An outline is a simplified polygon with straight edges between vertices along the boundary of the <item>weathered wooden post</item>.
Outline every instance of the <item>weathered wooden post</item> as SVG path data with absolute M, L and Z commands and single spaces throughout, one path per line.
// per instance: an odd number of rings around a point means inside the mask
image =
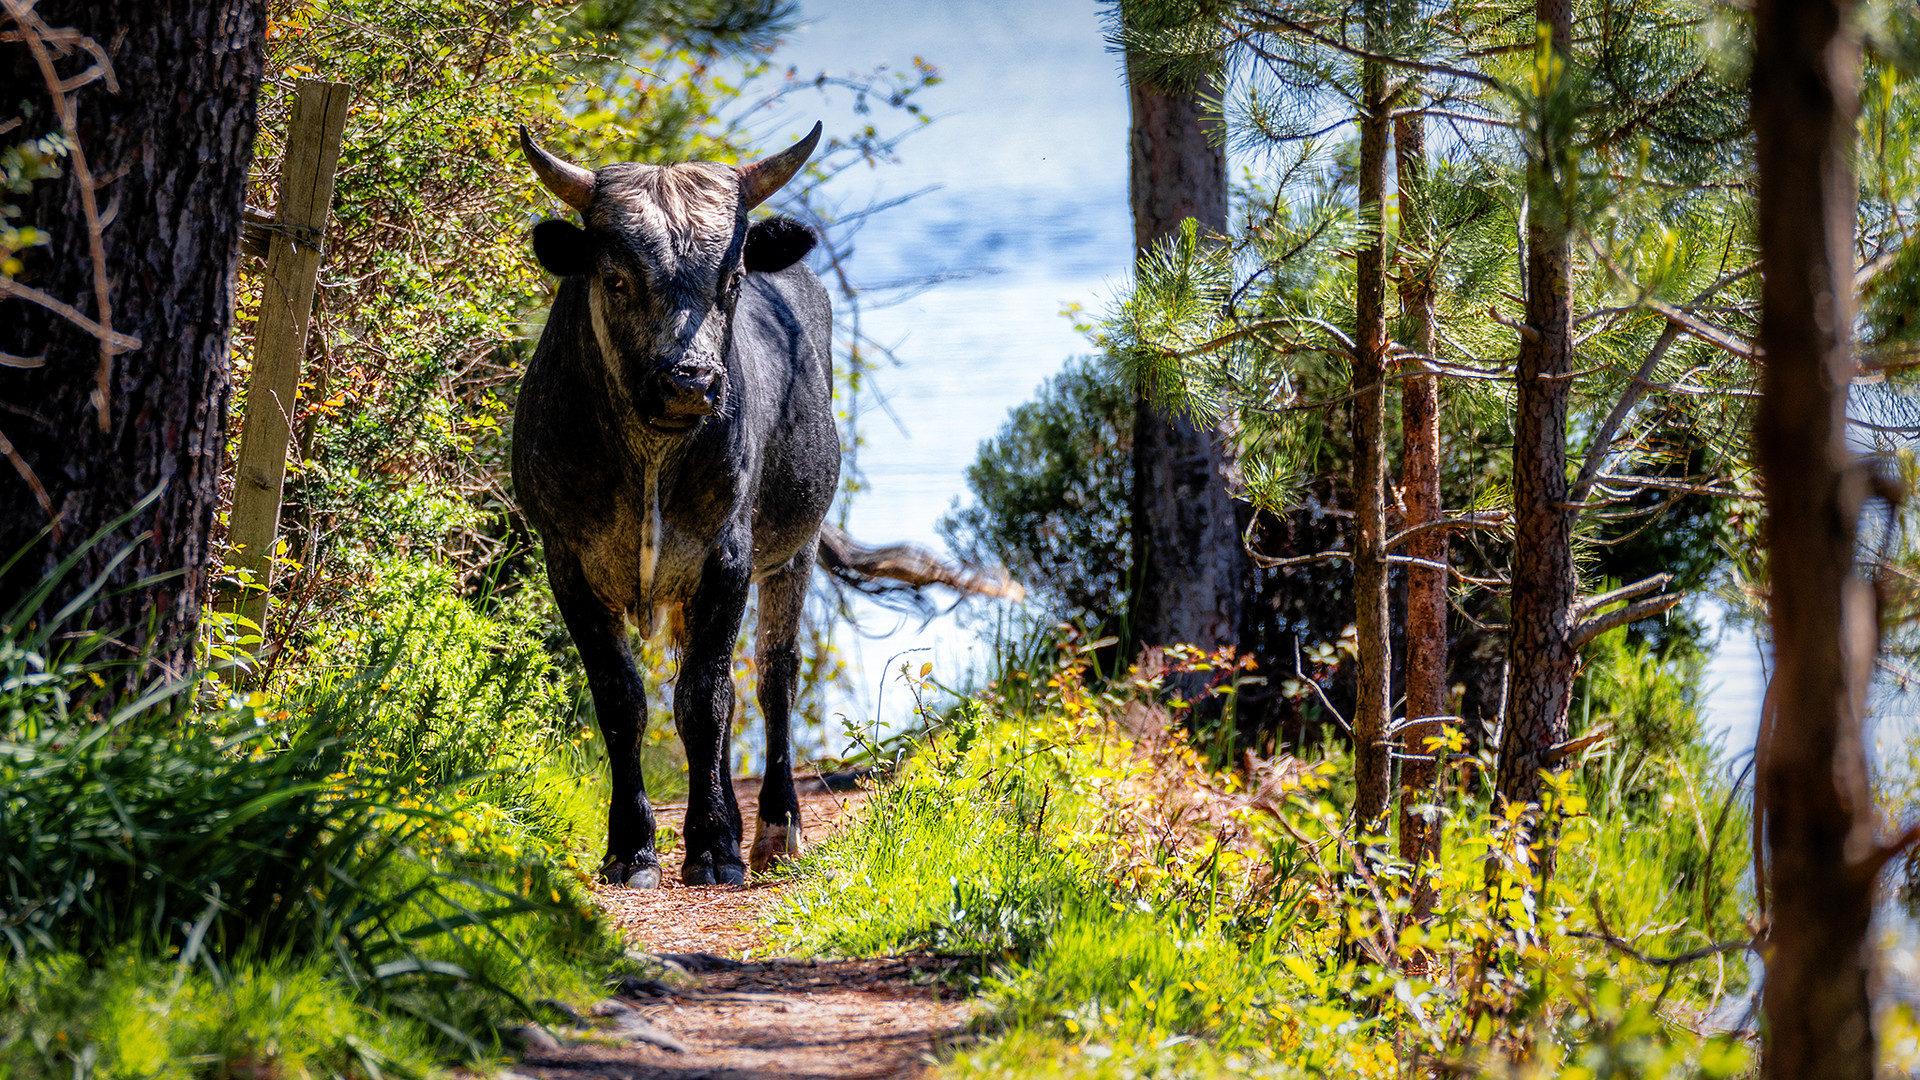
M 348 84 L 304 79 L 297 86 L 280 180 L 278 208 L 271 223 L 248 227 L 248 252 L 265 251 L 266 267 L 229 522 L 229 542 L 235 567 L 251 585 L 229 598 L 226 605 L 264 628 L 277 527 L 296 400 L 339 151 L 352 91 Z

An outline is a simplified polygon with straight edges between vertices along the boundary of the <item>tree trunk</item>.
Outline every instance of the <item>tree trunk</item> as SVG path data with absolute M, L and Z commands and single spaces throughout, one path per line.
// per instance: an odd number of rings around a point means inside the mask
M 1754 434 L 1766 498 L 1775 670 L 1768 694 L 1775 710 L 1763 757 L 1764 817 L 1773 904 L 1766 979 L 1764 1072 L 1772 1078 L 1870 1078 L 1876 1056 L 1868 991 L 1868 932 L 1877 855 L 1861 723 L 1879 632 L 1872 588 L 1852 573 L 1857 524 L 1867 484 L 1847 442 L 1846 393 L 1855 369 L 1850 353 L 1855 187 L 1850 165 L 1858 79 L 1850 0 L 1761 0 L 1758 6 L 1752 105 L 1760 183 L 1758 221 L 1763 273 L 1763 393 Z
M 1572 350 L 1569 262 L 1569 210 L 1559 193 L 1563 178 L 1557 174 L 1572 133 L 1564 129 L 1568 111 L 1548 108 L 1528 168 L 1529 211 L 1526 226 L 1526 306 L 1517 367 L 1517 401 L 1513 453 L 1514 545 L 1509 612 L 1510 683 L 1497 785 L 1499 796 L 1509 803 L 1539 804 L 1543 771 L 1551 766 L 1552 747 L 1565 741 L 1578 655 L 1572 639 L 1576 596 L 1571 547 L 1574 513 L 1567 507 L 1566 430 Z M 1536 0 L 1536 18 L 1550 30 L 1553 52 L 1570 62 L 1571 0 Z
M 33 370 L 0 369 L 0 422 L 15 454 L 0 487 L 0 560 L 24 549 L 53 517 L 58 531 L 0 577 L 0 613 L 14 606 L 62 559 L 157 488 L 161 493 L 135 517 L 88 550 L 32 621 L 104 576 L 107 586 L 93 603 L 92 624 L 113 631 L 123 656 L 153 655 L 171 675 L 185 673 L 202 603 L 229 385 L 229 336 L 244 196 L 256 127 L 256 96 L 263 69 L 266 13 L 260 0 L 171 5 L 137 0 L 42 0 L 28 20 L 79 31 L 108 52 L 113 76 L 72 91 L 79 151 L 61 162 L 61 177 L 37 182 L 20 200 L 23 221 L 50 234 L 47 246 L 27 252 L 19 283 L 140 342 L 103 363 L 101 343 L 72 320 L 18 295 L 0 300 L 0 351 L 45 360 Z M 28 126 L 10 138 L 30 138 L 61 130 L 43 74 L 28 43 L 1 44 L 0 77 L 7 100 L 34 103 Z M 97 208 L 107 311 L 97 300 L 95 254 L 87 221 L 90 203 Z M 50 56 L 59 78 L 78 76 L 94 62 L 85 50 Z M 132 555 L 114 567 L 113 558 L 131 544 Z
M 1401 767 L 1399 845 L 1401 858 L 1415 866 L 1439 859 L 1439 824 L 1413 812 L 1419 803 L 1432 801 L 1439 769 L 1425 740 L 1441 734 L 1441 724 L 1418 721 L 1447 714 L 1447 579 L 1448 540 L 1445 530 L 1433 529 L 1408 539 L 1402 553 L 1418 561 L 1406 565 L 1405 700 L 1405 756 Z M 1426 200 L 1428 179 L 1423 118 L 1409 114 L 1394 121 L 1401 231 L 1401 308 L 1413 348 L 1422 358 L 1435 355 L 1436 341 L 1433 241 Z M 1438 375 L 1418 374 L 1402 379 L 1402 496 L 1407 530 L 1430 525 L 1442 520 L 1440 461 L 1440 391 Z M 1424 916 L 1431 897 L 1423 876 L 1415 881 L 1415 918 Z M 1418 101 L 1417 85 L 1408 88 L 1407 102 Z M 1420 359 L 1408 359 L 1411 370 L 1419 370 Z
M 1352 491 L 1356 518 L 1352 562 L 1354 576 L 1357 686 L 1353 722 L 1356 791 L 1355 820 L 1366 828 L 1378 823 L 1387 810 L 1391 760 L 1386 726 L 1392 698 L 1388 569 L 1384 545 L 1386 524 L 1386 363 L 1388 350 L 1384 202 L 1391 123 L 1383 64 L 1365 63 L 1357 203 L 1364 233 L 1356 258 L 1356 349 L 1351 378 Z M 1369 2 L 1367 36 L 1372 47 L 1379 45 L 1383 3 Z
M 1218 432 L 1200 428 L 1182 417 L 1168 416 L 1144 401 L 1137 404 L 1134 441 L 1133 556 L 1137 583 L 1130 616 L 1135 647 L 1191 643 L 1211 649 L 1236 643 L 1247 568 L 1227 479 L 1229 461 Z M 1209 140 L 1208 131 L 1219 122 L 1204 106 L 1204 87 L 1185 92 L 1162 90 L 1129 63 L 1131 195 L 1137 253 L 1144 254 L 1160 239 L 1176 233 L 1185 218 L 1195 218 L 1204 229 L 1223 234 L 1228 223 L 1225 149 Z M 1187 679 L 1173 689 L 1190 698 L 1204 683 L 1204 679 Z

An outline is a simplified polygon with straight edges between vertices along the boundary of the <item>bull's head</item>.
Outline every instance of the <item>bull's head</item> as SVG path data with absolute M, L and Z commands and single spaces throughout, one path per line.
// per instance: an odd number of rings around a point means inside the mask
M 585 228 L 557 220 L 544 221 L 533 229 L 533 250 L 544 268 L 559 277 L 585 277 L 594 338 L 613 378 L 652 430 L 670 435 L 691 432 L 706 417 L 726 408 L 725 354 L 734 311 L 746 272 L 784 270 L 813 247 L 813 233 L 789 219 L 777 218 L 748 226 L 747 214 L 797 174 L 816 146 L 822 129 L 818 123 L 807 137 L 783 152 L 740 168 L 703 161 L 665 166 L 615 163 L 593 172 L 551 155 L 521 130 L 522 149 L 538 178 L 557 198 L 580 212 Z

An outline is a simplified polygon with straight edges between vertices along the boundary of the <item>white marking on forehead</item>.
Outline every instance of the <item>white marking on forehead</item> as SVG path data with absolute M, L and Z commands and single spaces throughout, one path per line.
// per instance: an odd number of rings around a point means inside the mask
M 737 173 L 730 167 L 704 161 L 668 166 L 638 166 L 614 171 L 599 191 L 609 204 L 603 218 L 606 226 L 614 228 L 638 226 L 643 234 L 667 239 L 668 251 L 655 253 L 677 262 L 709 251 L 716 262 L 730 244 L 739 214 Z M 678 266 L 662 266 L 661 271 L 672 277 Z M 628 221 L 604 220 L 624 217 Z

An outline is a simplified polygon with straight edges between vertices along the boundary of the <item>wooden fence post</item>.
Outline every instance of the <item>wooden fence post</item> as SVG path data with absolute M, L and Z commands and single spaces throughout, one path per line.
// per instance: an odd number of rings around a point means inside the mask
M 266 266 L 229 523 L 229 542 L 235 568 L 247 573 L 251 586 L 230 597 L 225 605 L 264 628 L 286 463 L 318 271 L 351 89 L 346 83 L 303 79 L 297 86 L 281 174 L 277 212 L 270 224 L 249 224 L 246 248 L 251 253 L 266 252 Z

